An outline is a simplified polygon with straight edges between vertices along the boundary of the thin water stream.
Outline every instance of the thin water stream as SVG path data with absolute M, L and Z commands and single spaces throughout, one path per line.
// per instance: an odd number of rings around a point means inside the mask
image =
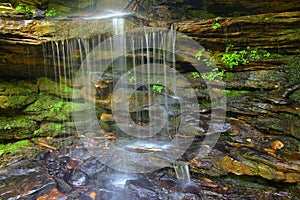
M 150 31 L 145 29 L 129 37 L 124 34 L 124 18 L 119 17 L 110 19 L 113 25 L 114 35 L 108 39 L 99 35 L 90 40 L 82 38 L 51 43 L 51 49 L 55 74 L 55 79 L 57 91 L 57 96 L 63 97 L 63 84 L 72 84 L 81 87 L 82 98 L 86 101 L 94 103 L 85 114 L 85 121 L 92 120 L 83 128 L 78 128 L 79 135 L 87 145 L 87 149 L 97 149 L 98 152 L 106 150 L 101 148 L 113 148 L 112 152 L 107 151 L 105 156 L 109 156 L 112 160 L 104 159 L 111 167 L 127 171 L 132 171 L 125 166 L 137 168 L 130 165 L 143 166 L 141 170 L 151 170 L 151 165 L 148 169 L 142 162 L 150 163 L 159 168 L 166 166 L 172 166 L 172 164 L 180 154 L 167 153 L 181 148 L 180 143 L 185 143 L 183 139 L 176 136 L 184 133 L 178 132 L 181 120 L 180 111 L 180 97 L 176 96 L 178 76 L 176 72 L 176 57 L 175 52 L 176 36 L 172 30 Z M 106 138 L 108 130 L 102 127 L 103 121 L 97 126 L 97 119 L 104 115 L 116 114 L 115 119 L 118 124 L 108 129 L 117 141 L 106 141 L 105 146 L 101 146 L 102 141 L 93 138 Z M 121 154 L 121 161 L 110 156 L 115 153 Z M 101 160 L 104 155 L 97 155 L 94 150 L 90 150 L 92 154 Z M 169 154 L 167 157 L 161 156 L 160 151 Z M 75 116 L 75 120 L 79 121 L 82 116 Z M 81 63 L 81 68 L 75 67 L 77 63 Z M 70 123 L 71 119 L 59 123 Z M 92 138 L 84 136 L 90 134 L 94 134 Z M 119 153 L 130 150 L 128 154 Z M 182 174 L 177 167 L 176 173 Z M 153 146 L 154 142 L 161 145 Z M 145 155 L 137 153 L 143 151 Z M 74 98 L 70 96 L 66 100 Z M 101 111 L 95 113 L 96 109 Z M 106 101 L 111 103 L 105 104 Z

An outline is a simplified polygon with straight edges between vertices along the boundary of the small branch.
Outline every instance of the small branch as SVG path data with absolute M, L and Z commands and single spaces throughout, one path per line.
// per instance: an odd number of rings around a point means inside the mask
M 33 144 L 43 147 L 45 147 L 52 150 L 57 151 L 59 150 L 57 148 L 41 142 L 33 141 L 32 139 L 30 140 Z

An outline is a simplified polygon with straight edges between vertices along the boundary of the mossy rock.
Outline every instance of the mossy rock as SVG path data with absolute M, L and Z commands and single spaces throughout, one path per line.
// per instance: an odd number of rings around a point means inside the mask
M 67 120 L 69 116 L 70 113 L 68 113 L 62 112 L 62 110 L 66 102 L 59 98 L 51 95 L 46 95 L 42 93 L 41 93 L 37 101 L 30 105 L 25 109 L 24 108 L 23 113 L 31 115 L 34 120 L 39 121 L 45 121 L 43 120 L 51 121 L 60 121 Z
M 0 96 L 0 110 L 5 113 L 5 111 L 9 112 L 11 109 L 14 110 L 18 110 L 23 108 L 33 103 L 37 99 L 37 95 L 31 95 L 29 96 Z
M 87 110 L 88 104 L 84 103 L 67 102 L 60 98 L 55 96 L 49 95 L 42 93 L 40 93 L 38 100 L 33 103 L 23 110 L 23 113 L 29 114 L 34 120 L 41 121 L 52 121 L 56 122 L 67 121 L 71 119 L 72 117 L 73 112 L 83 112 Z
M 13 153 L 22 151 L 23 148 L 32 145 L 32 143 L 28 140 L 20 140 L 22 141 L 18 141 L 14 143 L 2 144 L 0 144 L 0 157 L 4 155 L 13 154 Z
M 31 138 L 33 133 L 37 126 L 37 123 L 33 120 L 26 116 L 16 116 L 18 117 L 10 118 L 4 117 L 0 117 L 0 140 L 9 140 L 19 138 Z
M 37 94 L 34 92 L 38 92 L 37 91 L 36 87 L 33 86 L 35 85 L 25 81 L 21 81 L 14 83 L 10 82 L 0 81 L 0 108 L 1 114 L 7 115 L 12 111 L 10 110 L 15 110 L 17 111 L 24 108 L 29 105 L 33 103 L 37 98 Z
M 70 123 L 66 122 L 62 123 L 50 122 L 42 122 L 39 128 L 40 129 L 35 130 L 34 132 L 34 136 L 37 137 L 53 137 L 64 136 L 68 136 L 74 134 L 76 129 L 75 128 L 74 123 Z
M 50 94 L 56 96 L 66 99 L 76 99 L 80 98 L 80 97 L 77 90 L 75 90 L 72 88 L 62 83 L 58 83 L 50 79 L 44 77 L 37 79 L 37 83 L 39 87 L 40 92 L 47 93 L 45 94 Z
M 25 83 L 24 81 L 18 83 L 14 83 L 3 81 L 0 80 L 0 96 L 24 96 L 32 94 L 32 91 L 28 88 L 29 83 Z

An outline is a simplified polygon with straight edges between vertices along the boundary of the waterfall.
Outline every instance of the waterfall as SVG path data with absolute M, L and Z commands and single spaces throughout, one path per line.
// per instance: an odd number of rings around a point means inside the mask
M 109 39 L 101 35 L 97 35 L 91 38 L 80 38 L 51 43 L 51 48 L 54 76 L 58 92 L 57 96 L 63 96 L 62 91 L 58 88 L 70 81 L 74 85 L 74 90 L 80 90 L 80 100 L 90 105 L 80 114 L 74 113 L 74 118 L 76 129 L 90 153 L 109 167 L 122 171 L 131 172 L 147 172 L 166 167 L 171 167 L 175 160 L 179 158 L 187 147 L 189 142 L 193 139 L 189 134 L 178 130 L 183 120 L 180 111 L 182 95 L 190 94 L 188 83 L 184 79 L 176 70 L 176 33 L 172 30 L 143 28 L 131 33 L 125 33 L 125 18 L 118 17 L 111 19 L 113 34 Z M 175 167 L 178 178 L 188 179 L 189 177 L 184 170 L 188 171 L 188 166 L 179 166 Z M 187 113 L 192 113 L 194 106 L 184 108 Z M 74 101 L 73 97 L 68 97 L 67 101 Z M 106 116 L 111 116 L 110 121 L 106 121 Z M 178 90 L 178 80 L 182 81 Z M 68 120 L 60 123 L 72 122 Z M 116 139 L 111 141 L 110 136 Z M 83 123 L 77 124 L 78 120 Z
M 122 34 L 124 32 L 125 26 L 125 20 L 126 19 L 122 18 L 116 17 L 118 18 L 114 18 L 112 19 L 113 23 L 113 27 L 114 33 L 115 35 L 120 34 Z
M 190 175 L 188 163 L 179 161 L 178 161 L 174 163 L 174 168 L 176 175 L 176 176 L 178 179 L 182 179 L 187 181 L 190 182 Z

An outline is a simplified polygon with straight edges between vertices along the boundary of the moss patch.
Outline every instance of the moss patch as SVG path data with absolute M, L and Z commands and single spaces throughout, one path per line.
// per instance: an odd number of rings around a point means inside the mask
M 27 114 L 31 114 L 34 118 L 35 120 L 40 121 L 46 120 L 49 121 L 58 121 L 67 120 L 69 116 L 68 114 L 72 114 L 70 113 L 62 112 L 62 110 L 66 102 L 59 98 L 54 96 L 48 95 L 41 93 L 39 96 L 38 100 L 36 101 L 25 109 L 22 111 Z
M 66 99 L 70 99 L 71 98 L 75 99 L 80 98 L 80 97 L 77 90 L 75 90 L 72 88 L 62 83 L 60 83 L 60 84 L 50 79 L 44 77 L 38 79 L 37 83 L 39 87 L 40 92 L 46 93 Z
M 289 99 L 291 99 L 292 100 L 300 103 L 300 90 L 295 91 L 291 96 L 290 94 Z
M 22 138 L 28 138 L 32 137 L 32 134 L 36 127 L 37 127 L 37 123 L 33 120 L 26 116 L 19 116 L 17 117 L 12 118 L 4 117 L 0 117 L 0 130 L 1 134 L 0 135 L 0 139 L 11 140 L 9 139 L 14 139 L 15 137 Z
M 23 140 L 13 143 L 4 144 L 0 144 L 0 157 L 6 155 L 22 151 L 22 148 L 25 147 L 32 145 L 32 143 L 28 140 Z
M 251 91 L 243 90 L 224 90 L 224 94 L 225 93 L 227 97 L 236 97 L 243 94 L 249 94 L 250 92 Z
M 23 84 L 12 83 L 10 82 L 0 81 L 0 115 L 10 115 L 10 114 L 12 110 L 17 111 L 18 111 L 24 108 L 35 101 L 37 98 L 37 94 L 33 93 L 32 92 L 27 86 L 30 84 L 24 81 L 20 83 L 22 83 Z
M 42 136 L 49 137 L 55 137 L 60 136 L 66 134 L 66 132 L 64 126 L 66 124 L 62 124 L 53 122 L 45 122 L 40 125 L 40 128 L 34 131 L 34 136 L 37 137 L 44 137 Z M 64 131 L 63 129 L 64 127 Z
M 21 95 L 25 95 L 25 96 L 30 94 L 33 92 L 30 89 L 22 87 L 19 86 L 10 82 L 1 81 L 0 79 L 0 96 L 8 96 Z
M 23 111 L 24 113 L 29 114 L 36 120 L 39 121 L 55 121 L 53 122 L 65 121 L 69 120 L 73 112 L 83 112 L 88 109 L 89 104 L 87 103 L 77 103 L 64 101 L 64 100 L 58 97 L 41 93 L 39 96 L 38 100 L 36 101 L 25 109 Z
M 35 95 L 30 95 L 28 96 L 0 96 L 0 109 L 1 109 L 5 110 L 3 111 L 4 113 L 6 109 L 7 110 L 11 109 L 15 110 L 18 110 L 23 108 L 34 102 L 37 98 L 37 96 Z

